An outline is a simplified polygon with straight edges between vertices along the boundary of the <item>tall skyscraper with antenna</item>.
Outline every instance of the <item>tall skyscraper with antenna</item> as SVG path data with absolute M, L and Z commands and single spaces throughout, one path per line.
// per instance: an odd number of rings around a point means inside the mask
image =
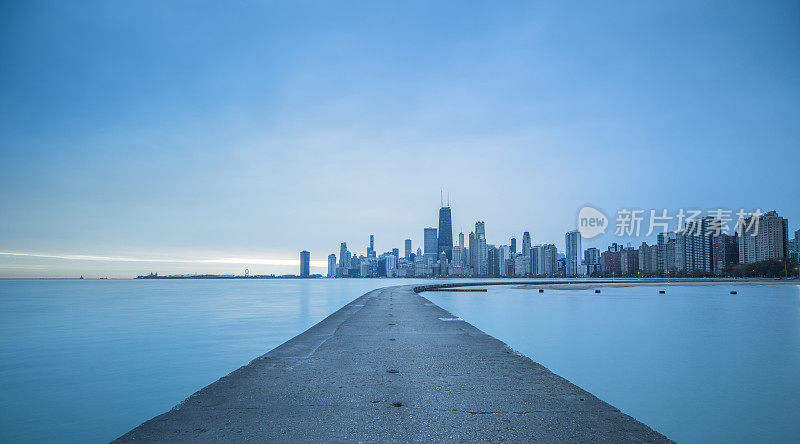
M 438 244 L 438 254 L 445 253 L 448 261 L 452 261 L 452 254 L 453 244 L 452 229 L 451 210 L 449 206 L 449 194 L 448 196 L 448 201 L 446 206 L 443 201 L 439 213 Z

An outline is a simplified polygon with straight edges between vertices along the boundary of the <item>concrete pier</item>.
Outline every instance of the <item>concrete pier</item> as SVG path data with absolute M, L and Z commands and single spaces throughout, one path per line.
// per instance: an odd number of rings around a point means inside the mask
M 185 441 L 268 442 L 421 441 L 670 442 L 667 438 L 534 362 L 414 292 L 412 285 L 375 290 L 362 296 L 303 333 L 187 398 L 175 408 L 146 422 L 119 438 L 120 442 Z

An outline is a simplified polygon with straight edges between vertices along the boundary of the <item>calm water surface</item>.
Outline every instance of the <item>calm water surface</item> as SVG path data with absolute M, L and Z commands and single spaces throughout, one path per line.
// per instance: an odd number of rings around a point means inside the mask
M 510 287 L 488 287 L 488 293 L 423 293 L 427 298 L 592 393 L 679 442 L 800 442 L 800 286 L 721 286 L 668 287 L 666 295 L 658 295 L 658 287 L 604 288 L 600 295 L 591 290 L 548 290 L 544 293 Z M 739 295 L 728 294 L 735 287 Z
M 166 411 L 192 393 L 296 335 L 365 292 L 378 287 L 424 281 L 382 280 L 187 280 L 181 281 L 71 280 L 0 280 L 0 442 L 102 442 L 115 438 L 149 418 Z M 671 287 L 666 295 L 658 295 L 655 288 L 610 288 L 597 295 L 588 290 L 548 291 L 544 294 L 510 287 L 490 287 L 489 293 L 424 293 L 427 297 L 579 385 L 678 441 L 700 442 L 747 441 L 799 441 L 800 432 L 800 294 L 799 286 L 738 286 L 739 295 L 729 295 L 725 287 Z
M 169 409 L 187 396 L 305 330 L 367 291 L 388 285 L 409 284 L 415 281 L 372 280 L 0 280 L 0 442 L 105 442 L 117 437 L 144 421 Z

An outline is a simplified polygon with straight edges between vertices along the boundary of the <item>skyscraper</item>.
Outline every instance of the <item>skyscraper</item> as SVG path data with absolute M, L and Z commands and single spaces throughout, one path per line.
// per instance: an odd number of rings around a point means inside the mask
M 469 237 L 469 241 L 468 254 L 470 258 L 469 260 L 469 264 L 472 269 L 472 275 L 478 275 L 479 271 L 477 268 L 477 264 L 478 260 L 476 255 L 478 251 L 477 240 L 474 232 L 470 232 Z
M 452 252 L 453 242 L 452 233 L 451 210 L 449 206 L 444 206 L 440 208 L 439 215 L 439 220 L 438 243 L 437 253 L 445 253 L 448 260 L 452 261 Z
M 412 254 L 412 243 L 411 239 L 406 239 L 405 242 L 404 254 L 404 258 L 408 260 L 409 259 L 411 254 Z
M 512 255 L 516 254 L 516 238 L 512 236 L 510 240 L 510 251 Z
M 303 250 L 300 254 L 300 277 L 309 277 L 310 273 L 310 252 Z
M 750 263 L 772 259 L 782 259 L 788 257 L 788 220 L 779 216 L 776 211 L 771 211 L 761 215 L 740 220 L 737 228 L 739 232 L 739 263 Z
M 347 268 L 349 264 L 347 262 L 347 246 L 346 242 L 342 242 L 340 246 L 339 265 L 341 267 Z
M 424 240 L 423 242 L 424 256 L 426 259 L 430 258 L 435 261 L 438 257 L 438 249 L 437 228 L 424 228 Z
M 531 237 L 529 232 L 525 231 L 523 234 L 522 243 L 522 249 L 521 253 L 526 257 L 530 255 L 531 254 L 530 249 L 531 251 Z
M 582 251 L 581 244 L 581 236 L 579 230 L 572 230 L 574 231 L 567 232 L 565 236 L 566 256 L 565 255 L 566 263 L 566 275 L 569 277 L 579 275 Z
M 542 246 L 541 255 L 541 265 L 540 263 L 541 270 L 540 274 L 548 276 L 553 276 L 557 271 L 557 267 L 558 251 L 555 245 L 551 244 L 546 244 Z
M 459 233 L 459 246 L 463 247 L 462 248 L 462 249 L 466 247 L 465 243 L 464 242 L 465 240 L 463 231 Z M 800 231 L 800 230 L 798 231 L 799 233 Z
M 336 263 L 336 255 L 331 253 L 328 257 L 328 266 L 327 277 L 335 277 L 337 261 Z
M 591 277 L 595 273 L 600 273 L 600 253 L 599 249 L 593 247 L 588 249 L 584 253 L 584 260 L 587 270 L 587 275 Z
M 485 276 L 489 274 L 488 253 L 485 230 L 485 224 L 482 220 L 475 223 L 475 232 L 476 246 L 477 250 L 473 256 L 475 258 L 475 262 L 472 266 L 476 275 Z
M 369 246 L 368 250 L 367 251 L 367 256 L 369 257 L 373 257 L 375 256 L 374 247 L 374 235 L 370 235 Z

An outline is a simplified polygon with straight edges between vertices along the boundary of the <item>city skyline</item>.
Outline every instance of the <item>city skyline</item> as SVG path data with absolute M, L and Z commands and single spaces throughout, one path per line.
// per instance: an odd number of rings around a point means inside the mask
M 533 238 L 563 248 L 564 232 L 574 228 L 577 209 L 590 204 L 610 216 L 622 208 L 717 208 L 777 210 L 792 223 L 800 222 L 800 200 L 796 196 L 800 52 L 799 5 L 795 2 L 703 4 L 683 2 L 628 4 L 619 9 L 593 3 L 525 2 L 470 6 L 411 1 L 400 4 L 353 3 L 351 8 L 303 4 L 215 5 L 190 11 L 176 4 L 94 2 L 43 6 L 35 1 L 3 4 L 0 83 L 0 188 L 0 277 L 129 277 L 155 270 L 164 273 L 297 273 L 300 249 L 310 251 L 312 271 L 325 273 L 327 253 L 338 250 L 333 238 L 362 243 L 362 233 L 376 233 L 378 247 L 403 248 L 405 238 L 422 247 L 421 227 L 439 228 L 433 217 L 443 189 L 450 192 L 453 238 L 482 219 L 492 240 L 530 232 Z M 585 242 L 602 250 L 612 238 L 602 236 Z M 755 182 L 766 175 L 771 180 L 766 187 Z
M 674 231 L 669 229 L 669 220 L 673 219 L 665 209 L 660 213 L 652 210 L 648 236 L 654 235 L 658 242 L 651 245 L 645 240 L 636 248 L 631 243 L 639 237 L 643 210 L 621 210 L 617 215 L 615 235 L 619 238 L 602 250 L 595 247 L 583 248 L 585 228 L 588 240 L 596 235 L 596 225 L 589 225 L 579 211 L 578 229 L 565 232 L 562 252 L 552 243 L 534 243 L 530 231 L 523 231 L 521 251 L 516 252 L 516 238 L 512 235 L 507 246 L 504 240 L 490 243 L 483 220 L 477 220 L 465 244 L 463 232 L 459 233 L 459 243 L 453 246 L 451 229 L 452 211 L 448 198 L 447 206 L 442 201 L 439 213 L 439 229 L 429 227 L 423 229 L 424 249 L 411 254 L 411 239 L 404 240 L 404 254 L 402 258 L 398 247 L 380 253 L 374 246 L 375 235 L 369 234 L 370 243 L 365 255 L 359 255 L 348 250 L 346 242 L 341 242 L 338 263 L 335 254 L 328 255 L 327 278 L 417 277 L 668 277 L 704 277 L 734 275 L 778 274 L 781 265 L 785 276 L 796 275 L 800 261 L 800 230 L 790 232 L 788 220 L 775 211 L 762 212 L 759 208 L 750 213 L 740 210 L 733 226 L 733 210 L 715 209 L 705 216 L 698 210 L 680 211 Z M 593 218 L 606 216 L 592 208 Z M 652 231 L 657 225 L 662 231 Z

